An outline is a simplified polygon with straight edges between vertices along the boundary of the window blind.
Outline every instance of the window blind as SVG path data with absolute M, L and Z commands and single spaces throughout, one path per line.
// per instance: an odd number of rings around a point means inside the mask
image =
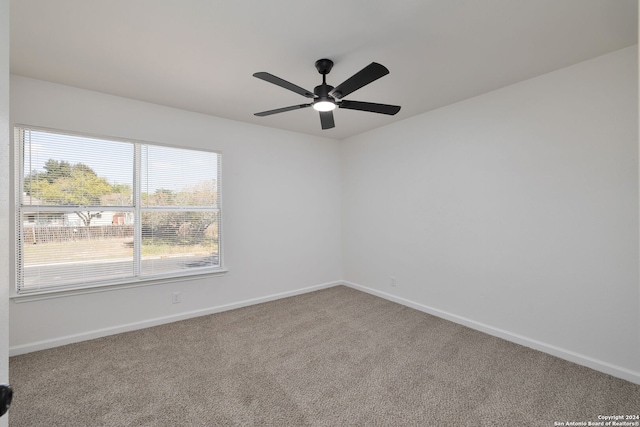
M 148 254 L 141 266 L 141 274 L 146 275 L 162 274 L 178 268 L 214 267 L 219 265 L 219 252 L 218 179 L 217 175 L 219 156 L 214 153 L 205 153 L 198 151 L 161 146 L 143 145 L 141 151 L 141 234 L 142 252 Z
M 192 274 L 220 267 L 220 153 L 104 138 L 91 137 L 56 131 L 17 126 L 15 130 L 16 152 L 16 220 L 17 288 L 19 293 L 122 283 L 146 278 Z

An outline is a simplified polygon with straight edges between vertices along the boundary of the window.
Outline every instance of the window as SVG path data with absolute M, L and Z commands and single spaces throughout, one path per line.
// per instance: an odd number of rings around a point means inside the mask
M 97 286 L 161 278 L 221 271 L 220 153 L 154 145 L 140 142 L 81 136 L 54 131 L 17 126 L 15 130 L 16 156 L 16 217 L 17 293 Z

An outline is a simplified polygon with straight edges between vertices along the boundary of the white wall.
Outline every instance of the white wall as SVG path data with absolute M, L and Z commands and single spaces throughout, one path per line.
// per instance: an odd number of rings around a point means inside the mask
M 640 336 L 638 168 L 638 86 L 637 47 L 631 47 L 345 140 L 343 144 L 343 278 L 352 285 L 471 326 L 640 383 Z M 390 286 L 390 276 L 396 276 L 397 287 Z
M 10 200 L 9 173 L 10 168 L 9 141 L 9 14 L 9 0 L 0 0 L 0 384 L 8 382 L 8 374 L 9 298 L 9 290 L 7 285 L 9 281 L 9 244 L 10 228 L 3 224 L 10 224 L 10 209 L 8 201 Z M 0 427 L 6 427 L 8 423 L 8 414 L 0 419 Z
M 340 229 L 340 150 L 336 141 L 256 126 L 11 75 L 11 122 L 86 133 L 222 151 L 224 259 L 229 271 L 225 276 L 121 290 L 10 304 L 10 351 L 15 354 L 190 316 L 302 291 L 306 288 L 333 283 L 341 278 Z M 182 292 L 182 303 L 173 305 L 170 301 L 173 291 Z

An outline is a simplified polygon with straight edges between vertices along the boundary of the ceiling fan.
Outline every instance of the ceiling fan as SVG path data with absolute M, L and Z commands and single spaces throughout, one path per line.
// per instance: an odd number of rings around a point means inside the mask
M 256 72 L 253 76 L 292 91 L 313 100 L 311 103 L 297 105 L 255 113 L 255 115 L 261 117 L 308 107 L 312 107 L 319 112 L 322 129 L 329 129 L 335 126 L 333 115 L 333 111 L 336 107 L 384 114 L 394 115 L 400 110 L 401 106 L 346 100 L 342 98 L 389 73 L 388 69 L 379 63 L 373 62 L 336 87 L 331 86 L 326 83 L 326 76 L 331 70 L 333 66 L 333 61 L 326 59 L 321 59 L 315 62 L 315 67 L 322 76 L 322 84 L 315 87 L 313 93 L 305 89 L 266 72 Z

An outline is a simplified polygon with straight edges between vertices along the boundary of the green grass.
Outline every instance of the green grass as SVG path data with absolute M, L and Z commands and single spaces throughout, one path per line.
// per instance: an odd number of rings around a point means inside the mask
M 154 244 L 150 245 L 143 242 L 142 249 L 142 256 L 159 256 L 180 253 L 192 253 L 200 256 L 204 256 L 217 251 L 217 245 L 212 246 L 196 245 L 181 245 L 177 246 L 164 244 Z
M 133 241 L 130 237 L 122 239 L 104 239 L 69 242 L 44 243 L 24 245 L 24 264 L 35 264 L 55 262 L 63 262 L 121 258 L 133 257 Z M 196 245 L 177 246 L 162 244 L 142 244 L 142 256 L 165 256 L 177 254 L 192 254 L 200 256 L 205 256 L 213 252 L 217 252 L 217 245 L 210 246 Z

